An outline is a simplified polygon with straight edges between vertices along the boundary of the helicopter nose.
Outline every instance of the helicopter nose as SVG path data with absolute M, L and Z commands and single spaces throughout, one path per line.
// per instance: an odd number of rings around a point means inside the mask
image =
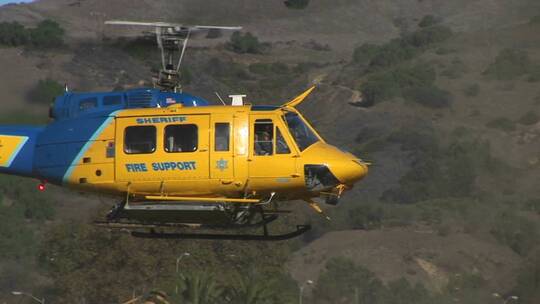
M 336 176 L 340 182 L 344 183 L 344 184 L 352 186 L 356 182 L 360 180 L 367 175 L 368 171 L 368 165 L 362 161 L 357 159 L 349 160 L 340 162 L 340 164 L 334 167 L 332 171 Z

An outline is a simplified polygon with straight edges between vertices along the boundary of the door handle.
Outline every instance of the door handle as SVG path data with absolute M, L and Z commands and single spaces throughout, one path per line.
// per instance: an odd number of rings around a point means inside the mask
M 296 173 L 294 174 L 293 174 L 290 176 L 296 178 L 301 176 L 299 175 L 301 174 Z
M 199 152 L 206 152 L 209 150 L 207 149 L 200 149 Z

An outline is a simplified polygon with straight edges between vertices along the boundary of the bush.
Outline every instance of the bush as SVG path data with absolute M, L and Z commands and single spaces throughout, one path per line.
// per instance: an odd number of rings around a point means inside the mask
M 287 0 L 285 1 L 284 2 L 285 6 L 290 9 L 302 9 L 306 8 L 309 4 L 309 1 L 311 0 Z
M 540 117 L 535 112 L 531 111 L 519 118 L 518 123 L 529 126 L 529 125 L 533 125 L 537 123 L 540 119 Z
M 516 128 L 515 123 L 509 119 L 504 117 L 499 117 L 490 121 L 485 125 L 490 128 L 497 129 L 508 132 L 514 131 Z
M 494 165 L 495 161 L 491 157 L 489 144 L 475 140 L 468 140 L 454 141 L 446 146 L 440 147 L 435 136 L 425 131 L 420 131 L 419 127 L 409 127 L 409 130 L 401 130 L 390 136 L 388 140 L 401 144 L 404 151 L 411 152 L 413 159 L 410 170 L 400 178 L 398 187 L 387 190 L 381 195 L 381 200 L 395 203 L 408 204 L 430 199 L 443 198 L 457 198 L 470 196 L 475 192 L 476 180 L 481 171 L 487 171 L 491 173 L 495 169 Z
M 540 65 L 535 65 L 530 68 L 529 75 L 527 79 L 528 82 L 536 82 L 540 81 Z
M 452 32 L 449 28 L 442 26 L 433 26 L 431 27 L 423 28 L 408 35 L 404 38 L 407 42 L 409 44 L 417 48 L 424 48 L 429 46 L 433 44 L 442 42 L 448 39 L 452 36 Z
M 403 62 L 411 59 L 415 57 L 417 53 L 417 50 L 403 39 L 397 38 L 399 39 L 394 39 L 380 47 L 377 52 L 373 57 L 369 64 L 371 70 L 389 67 Z
M 63 41 L 64 31 L 57 22 L 48 19 L 43 21 L 42 21 L 34 28 L 29 29 L 16 22 L 9 23 L 5 22 L 0 23 L 0 44 L 10 46 L 14 46 L 31 45 L 40 48 L 53 48 L 63 46 Z
M 463 62 L 458 58 L 454 58 L 452 61 L 450 66 L 443 71 L 442 70 L 441 75 L 451 79 L 457 79 L 467 72 L 467 68 Z
M 538 299 L 540 299 L 540 252 L 536 252 L 525 262 L 525 266 L 521 270 L 517 278 L 517 285 L 515 288 L 515 293 L 519 298 L 521 303 L 537 303 Z
M 537 227 L 535 222 L 531 221 L 524 217 L 519 216 L 511 211 L 505 211 L 500 213 L 496 216 L 490 232 L 501 243 L 508 246 L 517 253 L 523 256 L 527 255 L 531 249 L 535 246 L 539 236 Z
M 43 79 L 45 80 L 40 80 L 36 86 L 29 93 L 29 98 L 31 102 L 46 104 L 52 103 L 56 97 L 64 93 L 64 88 L 61 84 L 56 81 L 49 78 Z
M 536 16 L 535 16 L 530 19 L 529 23 L 532 24 L 540 24 L 540 15 Z
M 355 265 L 351 260 L 341 257 L 333 258 L 327 261 L 325 268 L 321 273 L 313 292 L 313 296 L 317 303 L 320 301 L 324 303 L 352 303 L 356 295 L 366 303 L 379 303 L 384 293 L 384 286 L 380 280 L 370 271 L 364 267 Z
M 494 62 L 484 71 L 484 75 L 499 80 L 511 80 L 517 77 L 521 76 L 525 74 L 529 71 L 531 63 L 527 53 L 525 51 L 514 49 L 504 49 L 497 55 Z
M 148 37 L 136 37 L 138 38 L 128 40 L 121 38 L 115 42 L 115 46 L 119 47 L 129 55 L 139 60 L 148 61 L 154 58 L 155 48 L 155 39 Z
M 364 229 L 366 230 L 380 228 L 381 224 L 384 217 L 384 213 L 383 208 L 374 204 L 364 204 L 352 209 L 349 213 L 349 220 L 351 224 L 354 229 Z
M 464 88 L 463 91 L 464 94 L 469 97 L 474 97 L 478 95 L 480 91 L 480 86 L 477 84 L 471 84 Z
M 368 43 L 366 43 L 354 49 L 353 56 L 353 62 L 359 64 L 366 64 L 370 62 L 373 58 L 379 51 L 380 47 L 376 45 Z
M 254 54 L 258 54 L 262 52 L 262 45 L 259 41 L 258 38 L 249 32 L 248 32 L 243 35 L 239 32 L 234 32 L 231 37 L 230 41 L 227 45 L 228 48 L 233 51 L 240 54 L 249 53 Z
M 64 31 L 57 22 L 50 20 L 44 20 L 38 24 L 36 28 L 34 28 L 29 31 L 32 44 L 39 48 L 53 48 L 58 47 L 63 45 L 63 41 Z
M 418 24 L 419 27 L 423 28 L 432 26 L 438 23 L 438 20 L 432 15 L 425 15 Z
M 8 46 L 17 47 L 15 46 L 26 45 L 30 41 L 30 37 L 28 31 L 22 25 L 17 22 L 0 22 L 0 44 Z
M 421 64 L 410 67 L 401 67 L 385 72 L 374 74 L 368 78 L 366 82 L 361 85 L 360 90 L 364 97 L 364 104 L 367 106 L 371 106 L 378 102 L 390 99 L 403 94 L 408 89 L 414 87 L 431 86 L 436 78 L 435 70 L 427 65 Z
M 413 87 L 406 90 L 403 95 L 406 100 L 418 103 L 424 106 L 432 108 L 442 108 L 451 106 L 452 99 L 451 94 L 447 91 L 438 88 L 434 86 L 420 86 L 418 87 Z

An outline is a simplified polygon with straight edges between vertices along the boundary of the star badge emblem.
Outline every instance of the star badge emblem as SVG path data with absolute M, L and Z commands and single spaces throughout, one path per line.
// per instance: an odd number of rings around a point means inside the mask
M 228 169 L 228 161 L 221 158 L 220 160 L 216 161 L 216 168 L 220 170 L 220 171 L 224 171 L 224 170 Z

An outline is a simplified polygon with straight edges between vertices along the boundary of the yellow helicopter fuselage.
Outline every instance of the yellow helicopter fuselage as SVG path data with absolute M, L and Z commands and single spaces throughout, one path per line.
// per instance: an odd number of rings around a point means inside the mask
M 320 191 L 327 191 L 331 188 L 342 187 L 349 188 L 367 173 L 367 166 L 351 154 L 342 151 L 326 143 L 294 107 L 211 106 L 201 107 L 184 107 L 176 105 L 165 108 L 126 109 L 112 113 L 99 129 L 99 133 L 90 141 L 64 178 L 64 184 L 83 190 L 157 199 L 171 197 L 179 199 L 190 198 L 205 200 L 215 197 L 217 201 L 253 198 L 262 198 L 273 192 L 279 199 L 297 199 L 319 196 L 320 192 L 306 186 L 306 165 L 326 166 L 337 180 L 329 187 L 321 187 Z M 291 132 L 302 132 L 312 137 L 307 139 Z

